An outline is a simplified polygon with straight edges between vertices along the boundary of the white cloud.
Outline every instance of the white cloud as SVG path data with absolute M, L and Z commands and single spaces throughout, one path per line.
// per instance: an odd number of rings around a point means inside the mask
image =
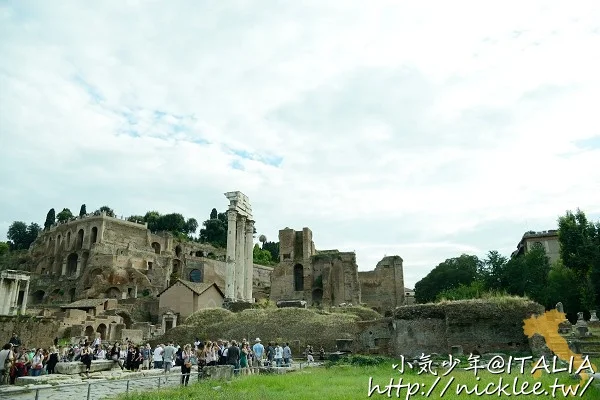
M 0 113 L 0 165 L 4 174 L 0 187 L 0 235 L 13 220 L 42 221 L 48 208 L 110 205 L 125 216 L 156 209 L 204 219 L 213 207 L 226 207 L 225 191 L 241 190 L 251 197 L 259 231 L 273 240 L 282 227 L 312 227 L 317 247 L 356 250 L 360 270 L 371 269 L 384 254 L 401 254 L 409 287 L 443 259 L 467 252 L 482 255 L 491 248 L 509 252 L 526 229 L 554 229 L 557 216 L 579 206 L 596 220 L 600 215 L 596 194 L 600 192 L 600 118 L 596 111 L 600 64 L 600 6 L 591 0 L 575 4 L 553 1 L 487 3 L 472 1 L 418 3 L 339 1 L 267 2 L 260 9 L 252 2 L 114 2 L 83 6 L 81 2 L 12 2 L 0 4 L 0 9 Z M 597 146 L 582 146 L 585 139 Z

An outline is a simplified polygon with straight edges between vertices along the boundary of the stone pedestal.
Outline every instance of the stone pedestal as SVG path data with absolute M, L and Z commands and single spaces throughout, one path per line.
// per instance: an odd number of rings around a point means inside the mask
M 596 310 L 591 310 L 590 313 L 591 314 L 589 322 L 598 322 L 599 320 L 596 314 Z

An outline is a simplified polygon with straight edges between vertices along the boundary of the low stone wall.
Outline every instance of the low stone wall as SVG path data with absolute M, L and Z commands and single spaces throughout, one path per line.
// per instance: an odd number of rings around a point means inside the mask
M 24 315 L 22 316 L 0 316 L 0 343 L 3 345 L 8 342 L 14 332 L 21 338 L 21 343 L 29 347 L 42 347 L 46 348 L 52 345 L 54 338 L 58 336 L 59 324 L 54 318 Z
M 229 380 L 233 378 L 234 374 L 234 366 L 230 365 L 218 365 L 216 366 L 208 366 L 203 368 L 203 376 L 208 379 L 223 380 Z
M 405 306 L 396 309 L 393 322 L 392 355 L 420 356 L 422 353 L 429 354 L 433 353 L 450 354 L 452 346 L 461 346 L 466 353 L 478 352 L 482 354 L 488 352 L 530 351 L 528 339 L 523 331 L 524 320 L 535 314 L 541 315 L 544 311 L 544 307 L 534 302 L 518 298 L 500 298 L 487 300 L 469 300 Z
M 75 374 L 84 373 L 86 369 L 85 365 L 81 362 L 60 362 L 56 364 L 55 370 L 58 374 L 62 374 L 71 375 Z M 108 371 L 115 367 L 116 363 L 111 360 L 93 360 L 90 367 L 90 372 Z

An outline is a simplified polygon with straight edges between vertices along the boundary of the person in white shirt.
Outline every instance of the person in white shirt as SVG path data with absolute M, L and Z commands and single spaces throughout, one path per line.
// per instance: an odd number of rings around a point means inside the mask
M 162 369 L 163 367 L 163 358 L 162 354 L 163 348 L 163 344 L 159 344 L 155 349 L 153 353 L 153 357 L 154 367 L 156 369 Z
M 281 367 L 283 362 L 283 348 L 277 343 L 275 343 L 275 351 L 274 358 L 277 367 Z

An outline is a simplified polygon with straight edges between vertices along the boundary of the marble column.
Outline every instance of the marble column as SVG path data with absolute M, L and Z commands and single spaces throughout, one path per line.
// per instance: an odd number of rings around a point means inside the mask
M 63 261 L 62 265 L 61 276 L 65 276 L 66 275 L 67 265 L 67 261 L 65 261 L 67 260 Z
M 239 301 L 244 300 L 245 288 L 244 290 L 245 282 L 245 241 L 244 237 L 246 228 L 246 216 L 240 216 L 237 221 L 236 244 L 235 281 L 235 299 Z
M 225 298 L 231 300 L 235 299 L 235 272 L 236 262 L 235 258 L 236 254 L 237 211 L 233 210 L 228 210 L 228 230 L 227 243 L 226 268 L 225 291 Z
M 30 285 L 30 281 L 29 278 L 26 282 L 26 283 L 23 300 L 21 307 L 21 314 L 24 314 L 26 311 L 28 296 L 29 289 Z
M 245 264 L 244 275 L 245 284 L 244 287 L 244 300 L 248 302 L 253 302 L 253 254 L 254 244 L 253 240 L 254 230 L 254 221 L 248 220 L 246 225 L 245 234 L 245 249 L 246 251 L 244 263 Z
M 0 315 L 4 315 L 8 313 L 5 310 L 6 305 L 8 300 L 7 297 L 8 291 L 5 287 L 6 282 L 5 282 L 4 278 L 0 278 Z

